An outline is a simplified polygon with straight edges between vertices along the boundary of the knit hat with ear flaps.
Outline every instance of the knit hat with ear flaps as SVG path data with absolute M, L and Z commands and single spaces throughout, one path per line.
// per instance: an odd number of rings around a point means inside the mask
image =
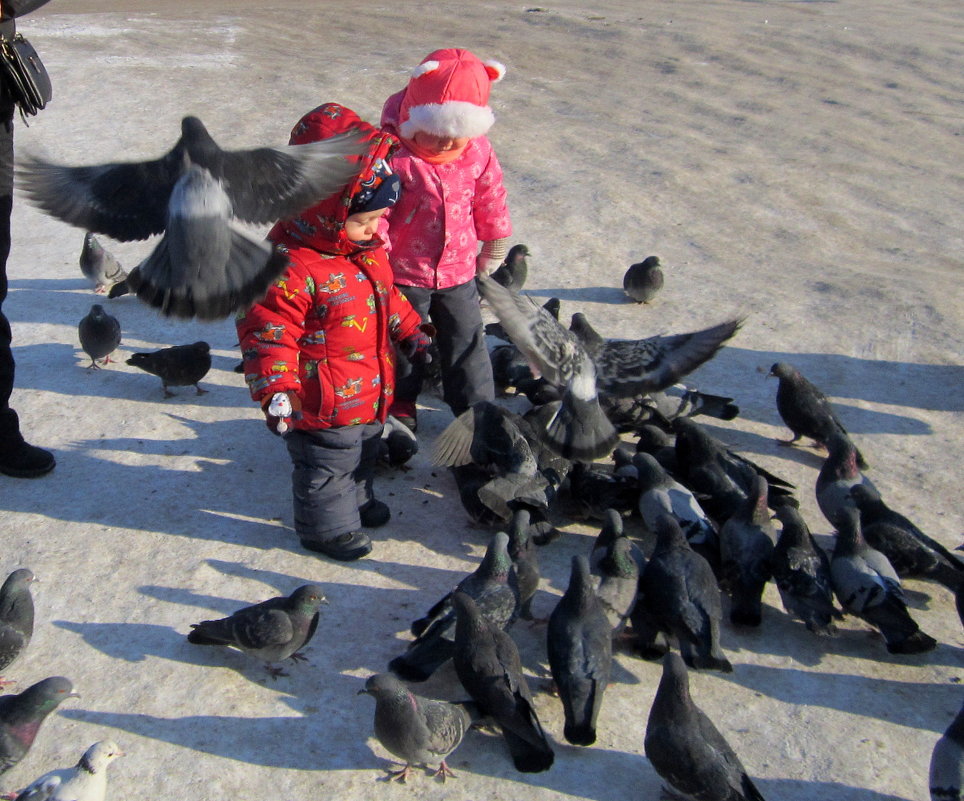
M 497 61 L 483 62 L 468 50 L 450 48 L 435 51 L 427 56 L 413 72 L 401 101 L 398 131 L 403 138 L 410 139 L 419 131 L 437 136 L 473 138 L 485 134 L 494 122 L 494 113 L 488 105 L 491 84 L 502 79 L 506 68 Z

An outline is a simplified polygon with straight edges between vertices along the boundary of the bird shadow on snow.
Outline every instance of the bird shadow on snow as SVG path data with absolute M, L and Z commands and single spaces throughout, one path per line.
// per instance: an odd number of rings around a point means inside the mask
M 622 288 L 610 286 L 597 286 L 593 287 L 569 288 L 560 287 L 556 288 L 543 288 L 526 290 L 520 294 L 542 299 L 557 298 L 562 301 L 571 301 L 626 305 L 637 305 L 625 293 Z
M 754 777 L 753 781 L 766 797 L 779 798 L 791 800 L 810 801 L 814 799 L 830 799 L 850 801 L 913 801 L 903 796 L 898 796 L 838 783 L 788 779 L 762 779 Z

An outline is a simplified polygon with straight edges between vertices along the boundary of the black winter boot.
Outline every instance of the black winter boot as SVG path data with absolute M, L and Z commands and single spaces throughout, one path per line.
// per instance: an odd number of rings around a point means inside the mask
M 42 476 L 54 469 L 56 463 L 53 454 L 48 451 L 27 443 L 20 434 L 18 417 L 12 409 L 0 411 L 0 474 L 20 478 L 34 478 Z

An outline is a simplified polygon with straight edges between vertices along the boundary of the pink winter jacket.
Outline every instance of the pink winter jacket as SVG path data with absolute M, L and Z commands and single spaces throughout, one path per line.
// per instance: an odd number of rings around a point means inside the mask
M 400 176 L 403 188 L 399 202 L 382 217 L 379 234 L 386 243 L 396 282 L 400 285 L 434 289 L 442 289 L 463 284 L 475 279 L 476 261 L 480 242 L 508 237 L 512 231 L 501 167 L 488 137 L 480 136 L 470 140 L 461 156 L 452 163 L 433 165 L 415 156 L 403 144 L 390 159 L 391 168 Z M 383 109 L 381 123 L 383 129 L 395 134 L 403 91 L 389 97 Z

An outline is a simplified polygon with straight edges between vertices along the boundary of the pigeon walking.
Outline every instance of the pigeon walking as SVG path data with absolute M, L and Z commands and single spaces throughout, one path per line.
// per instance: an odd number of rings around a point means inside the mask
M 119 345 L 121 341 L 121 326 L 117 319 L 105 311 L 100 304 L 93 304 L 88 314 L 78 323 L 78 333 L 81 347 L 90 358 L 91 362 L 87 369 L 100 369 L 98 362 L 105 365 L 111 362 L 110 355 Z
M 845 611 L 859 617 L 878 629 L 885 638 L 887 650 L 891 653 L 914 654 L 933 650 L 938 643 L 920 629 L 907 610 L 898 576 L 885 556 L 867 544 L 861 532 L 857 510 L 852 507 L 841 507 L 833 524 L 837 527 L 837 540 L 831 560 L 831 577 L 835 593 Z
M 612 628 L 594 589 L 586 555 L 573 556 L 569 585 L 550 617 L 547 630 L 547 653 L 553 680 L 563 704 L 565 721 L 564 738 L 573 745 L 590 746 L 596 741 L 596 722 L 609 681 L 612 661 Z
M 483 615 L 500 629 L 508 627 L 518 617 L 520 606 L 519 588 L 516 583 L 512 560 L 508 552 L 508 534 L 498 531 L 491 539 L 484 558 L 476 570 L 463 578 L 454 589 L 438 601 L 425 616 L 411 623 L 411 631 L 416 639 L 411 642 L 404 653 L 390 662 L 388 668 L 402 678 L 411 681 L 425 681 L 443 664 L 451 658 L 456 650 L 456 616 L 453 600 L 456 593 L 461 592 L 472 598 Z
M 670 787 L 674 796 L 697 801 L 764 801 L 762 795 L 753 783 L 736 754 L 713 723 L 693 701 L 690 693 L 687 669 L 679 656 L 671 652 L 663 658 L 663 672 L 649 715 L 644 742 L 645 753 L 657 773 Z
M 684 661 L 694 669 L 732 672 L 732 666 L 720 647 L 720 624 L 722 617 L 722 603 L 720 591 L 709 563 L 690 547 L 675 518 L 665 513 L 654 522 L 658 543 L 640 578 L 639 595 L 632 619 L 643 655 L 651 657 L 659 651 L 653 646 L 660 631 L 671 634 L 676 638 Z
M 526 259 L 530 255 L 527 247 L 523 244 L 518 244 L 511 247 L 504 261 L 496 270 L 491 273 L 491 278 L 503 286 L 515 292 L 521 291 L 526 281 L 528 269 Z
M 472 722 L 470 714 L 465 705 L 425 698 L 414 693 L 390 672 L 370 676 L 360 694 L 367 694 L 375 698 L 374 729 L 375 737 L 391 753 L 405 762 L 404 768 L 390 775 L 393 780 L 405 782 L 415 766 L 439 761 L 439 766 L 434 775 L 444 779 L 455 775 L 446 764 L 446 759 L 461 743 Z
M 90 232 L 86 232 L 79 260 L 80 268 L 84 276 L 94 284 L 94 291 L 98 294 L 104 294 L 126 279 L 127 274 L 114 255 L 105 249 L 97 238 Z
M 0 671 L 4 670 L 14 663 L 26 648 L 32 637 L 34 622 L 34 604 L 28 585 L 36 579 L 30 570 L 23 568 L 11 572 L 0 588 Z M 15 682 L 5 680 L 0 677 L 0 689 Z
M 777 377 L 779 381 L 776 399 L 777 409 L 781 418 L 794 435 L 791 440 L 776 440 L 783 445 L 792 445 L 804 436 L 808 436 L 818 444 L 829 447 L 828 440 L 834 436 L 850 438 L 836 414 L 828 398 L 793 366 L 783 361 L 772 365 L 768 377 Z M 857 464 L 863 470 L 868 466 L 860 452 L 856 451 Z
M 164 234 L 152 253 L 128 275 L 127 283 L 138 297 L 168 316 L 221 319 L 257 300 L 286 267 L 287 258 L 275 248 L 245 232 L 234 219 L 260 225 L 291 217 L 334 193 L 350 180 L 359 167 L 347 159 L 363 149 L 354 133 L 312 144 L 230 151 L 221 149 L 198 118 L 189 116 L 182 119 L 180 139 L 168 153 L 156 160 L 75 167 L 54 164 L 37 158 L 26 159 L 19 165 L 18 178 L 28 198 L 45 212 L 65 222 L 122 241 L 142 240 L 156 234 Z
M 929 785 L 931 801 L 960 801 L 964 796 L 964 705 L 962 705 L 956 716 L 936 743 L 932 752 L 929 773 Z
M 195 386 L 197 396 L 208 392 L 198 386 L 199 382 L 209 371 L 212 363 L 209 344 L 203 340 L 191 344 L 175 346 L 151 352 L 141 352 L 133 353 L 126 363 L 157 376 L 161 379 L 165 398 L 175 396 L 168 388 L 174 386 Z
M 51 771 L 36 779 L 17 795 L 15 801 L 104 801 L 107 789 L 107 768 L 114 759 L 125 755 L 117 744 L 109 740 L 104 740 L 95 743 L 88 748 L 75 766 Z
M 645 258 L 642 262 L 633 264 L 627 269 L 623 279 L 623 287 L 627 296 L 636 303 L 649 303 L 664 285 L 664 277 L 658 256 L 653 255 Z
M 825 552 L 815 541 L 799 511 L 790 505 L 777 507 L 776 514 L 782 524 L 782 530 L 773 552 L 772 563 L 773 577 L 787 613 L 802 620 L 811 632 L 824 636 L 833 636 L 838 632 L 832 620 L 843 616 L 834 604 L 829 558 Z
M 766 480 L 761 476 L 757 476 L 755 489 L 720 529 L 721 568 L 722 582 L 731 599 L 730 621 L 736 625 L 758 626 L 762 619 L 762 595 L 766 583 L 772 576 L 771 558 L 777 538 L 766 503 L 768 487 Z
M 33 743 L 44 720 L 52 712 L 66 699 L 72 697 L 79 697 L 73 690 L 73 685 L 68 679 L 61 677 L 49 677 L 31 686 L 21 693 L 0 696 L 0 774 L 4 773 L 15 765 L 26 755 Z
M 480 713 L 494 718 L 500 727 L 515 766 L 520 772 L 533 773 L 548 770 L 554 762 L 554 753 L 536 713 L 531 693 L 522 670 L 518 649 L 510 636 L 484 616 L 473 599 L 463 592 L 456 592 L 452 598 L 457 617 L 454 663 L 457 675 L 465 689 L 478 705 Z
M 238 610 L 226 618 L 206 621 L 191 625 L 192 630 L 187 636 L 188 641 L 195 644 L 232 647 L 267 663 L 266 668 L 273 677 L 286 675 L 280 668 L 272 667 L 270 663 L 280 662 L 289 658 L 296 660 L 305 659 L 299 652 L 311 639 L 318 626 L 320 605 L 328 603 L 323 591 L 318 585 L 308 584 L 298 588 L 289 596 L 276 597 Z

